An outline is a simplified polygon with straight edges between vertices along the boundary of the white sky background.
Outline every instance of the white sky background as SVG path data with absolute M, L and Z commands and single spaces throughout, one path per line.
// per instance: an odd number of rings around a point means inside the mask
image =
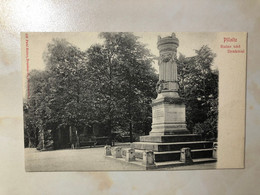
M 83 51 L 87 50 L 90 46 L 97 43 L 102 44 L 104 39 L 99 38 L 99 32 L 64 32 L 60 33 L 54 32 L 49 33 L 45 32 L 38 32 L 34 33 L 29 33 L 29 71 L 34 69 L 39 70 L 45 70 L 45 64 L 43 60 L 43 55 L 44 51 L 46 51 L 48 43 L 51 43 L 54 38 L 63 38 Z M 208 45 L 216 54 L 220 44 L 219 41 L 217 43 L 217 33 L 206 33 L 198 32 L 200 33 L 188 32 L 175 32 L 176 36 L 179 40 L 179 46 L 177 49 L 177 55 L 181 53 L 188 57 L 195 55 L 195 50 L 199 48 L 204 45 Z M 139 41 L 144 44 L 155 56 L 159 56 L 159 51 L 157 47 L 158 34 L 162 37 L 169 36 L 173 32 L 135 32 L 134 34 L 139 37 Z M 23 67 L 24 93 L 26 89 L 26 67 Z M 24 49 L 22 57 L 22 61 L 25 62 L 25 41 L 22 41 L 22 49 Z M 215 67 L 222 61 L 218 60 L 218 54 L 214 61 L 213 68 L 217 68 Z M 153 66 L 158 73 L 158 63 L 156 60 Z M 25 34 L 21 34 L 21 36 L 25 36 Z M 23 63 L 24 66 L 27 63 Z
M 104 39 L 100 39 L 98 36 L 99 33 L 93 32 L 78 32 L 76 33 L 29 33 L 29 46 L 30 70 L 35 69 L 43 70 L 45 66 L 42 56 L 47 47 L 47 44 L 52 42 L 52 38 L 63 38 L 83 51 L 87 50 L 91 45 L 98 43 L 102 43 Z M 176 33 L 176 37 L 180 40 L 179 41 L 178 53 L 181 53 L 188 57 L 195 55 L 195 49 L 199 49 L 203 45 L 207 45 L 212 48 L 215 53 L 216 49 L 216 45 L 214 44 L 214 40 L 216 37 L 216 33 Z M 171 35 L 171 32 L 167 32 L 161 33 L 160 32 L 152 33 L 142 32 L 144 33 L 133 33 L 140 37 L 139 41 L 145 44 L 148 49 L 150 50 L 153 55 L 159 56 L 159 52 L 157 48 L 157 43 L 158 35 L 162 36 L 162 37 Z M 159 69 L 156 61 L 153 67 L 157 70 Z M 216 58 L 214 64 L 215 68 L 217 65 L 218 59 Z

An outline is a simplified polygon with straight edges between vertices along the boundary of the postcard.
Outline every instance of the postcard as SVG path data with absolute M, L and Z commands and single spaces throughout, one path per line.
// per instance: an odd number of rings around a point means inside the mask
M 61 32 L 23 32 L 21 36 L 23 79 L 24 146 L 25 154 L 25 169 L 30 172 L 59 171 L 120 171 L 169 170 L 167 171 L 194 169 L 244 168 L 245 124 L 246 78 L 247 33 L 243 32 Z

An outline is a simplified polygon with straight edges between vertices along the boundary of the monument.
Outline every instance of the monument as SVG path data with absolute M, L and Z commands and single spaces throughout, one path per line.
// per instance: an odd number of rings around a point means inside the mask
M 172 35 L 164 38 L 158 37 L 158 41 L 157 45 L 160 54 L 158 63 L 159 67 L 159 80 L 157 86 L 157 91 L 158 95 L 156 100 L 153 101 L 152 106 L 152 115 L 153 117 L 152 130 L 149 135 L 164 135 L 181 134 L 190 133 L 186 128 L 185 105 L 183 100 L 179 97 L 178 90 L 178 78 L 176 58 L 177 47 L 179 46 L 179 41 L 173 32 Z
M 143 154 L 148 152 L 152 156 L 154 157 L 154 163 L 156 167 L 168 165 L 177 165 L 207 162 L 214 162 L 217 160 L 213 158 L 213 141 L 203 141 L 200 135 L 196 134 L 191 134 L 186 127 L 185 107 L 184 100 L 179 96 L 178 89 L 178 75 L 176 57 L 177 49 L 179 45 L 179 41 L 174 32 L 171 35 L 163 38 L 158 37 L 157 47 L 160 54 L 158 62 L 159 68 L 159 80 L 157 84 L 157 90 L 158 96 L 152 103 L 152 129 L 149 135 L 140 137 L 140 142 L 135 142 L 130 145 L 131 149 L 135 149 L 136 156 L 145 159 Z

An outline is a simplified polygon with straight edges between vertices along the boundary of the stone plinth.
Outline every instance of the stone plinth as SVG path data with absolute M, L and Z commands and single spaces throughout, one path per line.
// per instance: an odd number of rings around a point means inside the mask
M 212 159 L 213 145 L 213 141 L 202 141 L 200 135 L 192 134 L 183 134 L 181 135 L 174 135 L 152 136 L 141 136 L 140 139 L 141 142 L 135 142 L 130 144 L 131 148 L 135 149 L 136 158 L 140 158 L 138 156 L 141 151 L 153 151 L 155 163 L 161 162 L 174 161 L 180 161 L 181 157 L 181 148 L 190 148 L 191 158 L 194 159 Z
M 127 148 L 129 149 L 126 149 L 126 153 L 125 160 L 129 162 L 130 161 L 135 161 L 135 150 L 131 148 Z
M 178 151 L 185 147 L 190 147 L 188 148 L 193 149 L 208 148 L 212 149 L 213 145 L 212 141 L 194 141 L 190 142 L 182 142 L 164 143 L 160 143 L 142 142 L 135 142 L 130 144 L 130 147 L 133 148 L 140 150 L 150 150 L 158 152 L 171 151 Z
M 111 152 L 111 146 L 106 145 L 104 148 L 105 150 L 105 156 L 111 156 L 112 155 Z
M 112 156 L 115 158 L 122 158 L 121 152 L 122 148 L 120 147 L 116 147 L 114 148 L 113 148 L 112 152 Z
M 140 136 L 140 142 L 144 142 L 159 143 L 164 143 L 179 142 L 196 141 L 200 141 L 201 139 L 201 135 L 195 134 L 178 134 L 174 135 L 165 135 L 145 136 Z
M 215 142 L 213 144 L 213 158 L 216 159 L 217 159 L 217 154 L 218 144 L 219 143 Z
M 148 166 L 153 166 L 155 161 L 154 159 L 155 159 L 153 151 L 144 151 L 143 154 L 143 165 Z
M 182 148 L 181 151 L 180 161 L 185 163 L 188 164 L 192 163 L 193 162 L 191 156 L 191 152 L 190 148 Z
M 164 98 L 157 99 L 153 101 L 152 106 L 152 115 L 153 121 L 152 126 L 152 130 L 149 135 L 165 135 L 184 134 L 188 134 L 189 132 L 186 128 L 185 106 L 182 99 L 181 98 L 177 98 L 163 97 Z

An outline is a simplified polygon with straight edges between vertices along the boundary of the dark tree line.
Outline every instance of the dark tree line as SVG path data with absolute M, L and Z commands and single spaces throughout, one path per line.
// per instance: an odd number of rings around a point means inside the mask
M 179 82 L 180 88 L 179 92 L 181 97 L 185 98 L 186 110 L 186 114 L 187 128 L 193 133 L 197 133 L 201 134 L 206 139 L 217 139 L 218 109 L 218 70 L 212 70 L 211 67 L 216 56 L 211 50 L 208 46 L 202 46 L 199 50 L 195 50 L 196 54 L 194 57 L 187 58 L 182 54 L 179 56 L 178 63 Z
M 46 67 L 44 71 L 34 70 L 30 72 L 30 78 L 29 82 L 30 92 L 30 98 L 26 100 L 24 104 L 25 146 L 32 147 L 39 145 L 52 145 L 52 135 L 56 132 L 68 128 L 73 131 L 85 132 L 97 125 L 101 127 L 106 136 L 110 136 L 114 132 L 130 135 L 131 142 L 136 135 L 148 134 L 151 129 L 152 117 L 151 101 L 156 98 L 156 84 L 158 80 L 158 76 L 152 66 L 154 57 L 146 47 L 138 41 L 138 37 L 130 33 L 101 33 L 99 36 L 104 39 L 104 43 L 92 45 L 87 51 L 82 51 L 63 39 L 55 39 L 48 45 L 43 57 Z M 192 58 L 185 58 L 182 54 L 178 61 L 180 92 L 181 96 L 186 99 L 187 111 L 187 119 L 188 127 L 194 132 L 205 133 L 207 128 L 216 134 L 210 136 L 216 137 L 217 123 L 217 111 L 218 75 L 210 69 L 215 56 L 208 47 L 205 46 L 198 50 L 196 56 Z M 39 142 L 41 136 L 45 137 L 43 144 Z
M 56 39 L 48 45 L 47 49 L 43 56 L 46 67 L 46 71 L 34 71 L 30 72 L 30 79 L 29 83 L 31 94 L 24 106 L 25 116 L 25 138 L 29 146 L 35 146 L 39 144 L 37 138 L 41 133 L 49 129 L 56 131 L 63 128 L 70 128 L 73 130 L 81 131 L 84 129 L 92 129 L 94 125 L 99 124 L 107 136 L 111 136 L 111 132 L 117 132 L 129 134 L 131 142 L 135 133 L 144 134 L 150 132 L 151 116 L 151 100 L 156 98 L 155 84 L 159 78 L 152 67 L 154 57 L 144 45 L 139 42 L 137 37 L 130 33 L 101 33 L 100 37 L 104 39 L 104 44 L 91 46 L 88 50 L 83 52 L 65 40 Z

